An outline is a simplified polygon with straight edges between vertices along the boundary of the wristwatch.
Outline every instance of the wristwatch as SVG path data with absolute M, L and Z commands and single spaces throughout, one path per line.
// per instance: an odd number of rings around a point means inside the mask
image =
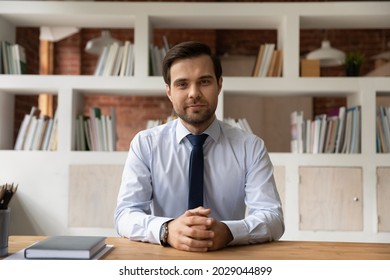
M 161 245 L 165 247 L 169 246 L 168 239 L 168 235 L 169 233 L 168 228 L 168 223 L 171 221 L 167 221 L 161 225 L 160 232 L 159 237 L 160 235 L 160 241 Z

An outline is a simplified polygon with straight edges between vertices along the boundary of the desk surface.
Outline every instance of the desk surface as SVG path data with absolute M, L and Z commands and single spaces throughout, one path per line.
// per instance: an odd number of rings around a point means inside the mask
M 207 260 L 255 260 L 257 259 L 274 260 L 357 260 L 361 259 L 368 260 L 390 260 L 390 244 L 384 243 L 365 243 L 343 242 L 319 242 L 297 241 L 279 241 L 254 245 L 229 247 L 221 250 L 204 253 L 193 253 L 181 251 L 171 248 L 158 245 L 131 241 L 127 239 L 118 237 L 108 237 L 106 243 L 115 246 L 101 259 L 114 260 L 152 260 L 156 259 L 171 260 L 186 260 L 190 259 Z M 12 254 L 28 246 L 37 241 L 46 238 L 43 236 L 10 236 L 9 241 L 9 254 Z

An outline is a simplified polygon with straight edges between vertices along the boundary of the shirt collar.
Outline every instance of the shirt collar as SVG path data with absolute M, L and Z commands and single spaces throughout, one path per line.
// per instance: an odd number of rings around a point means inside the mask
M 205 133 L 209 135 L 216 143 L 221 133 L 221 129 L 219 121 L 218 121 L 216 117 L 215 119 L 211 124 L 204 132 Z M 176 130 L 176 139 L 177 143 L 180 143 L 187 135 L 191 133 L 187 128 L 186 129 L 180 120 L 181 119 L 177 119 Z

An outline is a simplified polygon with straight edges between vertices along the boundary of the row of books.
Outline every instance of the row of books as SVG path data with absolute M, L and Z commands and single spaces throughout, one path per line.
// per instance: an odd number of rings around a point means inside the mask
M 7 41 L 0 41 L 0 74 L 27 74 L 26 56 L 25 49 L 21 45 L 17 44 L 12 44 Z
M 260 45 L 254 67 L 252 72 L 252 76 L 257 77 L 279 77 L 282 75 L 283 55 L 282 50 L 278 49 L 275 49 L 275 43 L 266 43 Z
M 376 119 L 377 129 L 376 128 L 377 134 L 376 140 L 377 144 L 377 152 L 380 153 L 390 153 L 390 107 L 380 106 L 377 109 Z
M 57 150 L 57 130 L 58 124 L 57 116 L 56 112 L 53 118 L 46 115 L 40 115 L 40 111 L 36 106 L 32 106 L 30 113 L 25 115 L 21 124 L 17 137 L 14 148 L 16 150 Z
M 109 116 L 102 114 L 101 108 L 97 107 L 92 107 L 89 111 L 89 116 L 83 115 L 81 114 L 77 116 L 76 123 L 76 150 L 83 151 L 115 151 L 116 149 L 117 136 L 116 129 L 116 117 L 115 108 L 111 107 Z
M 97 76 L 132 76 L 134 72 L 134 45 L 129 41 L 125 41 L 123 46 L 116 42 L 104 47 L 102 52 L 99 57 L 96 69 L 94 75 Z
M 323 114 L 315 116 L 314 120 L 304 119 L 303 112 L 301 111 L 295 111 L 291 113 L 291 152 L 296 153 L 361 153 L 361 110 L 360 106 L 355 106 L 350 108 L 342 107 L 338 108 L 328 114 Z

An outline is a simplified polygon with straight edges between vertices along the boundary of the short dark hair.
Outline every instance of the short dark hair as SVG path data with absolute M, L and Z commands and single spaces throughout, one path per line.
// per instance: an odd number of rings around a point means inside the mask
M 221 63 L 219 59 L 216 55 L 212 54 L 211 50 L 209 46 L 203 43 L 191 41 L 187 42 L 183 42 L 178 44 L 174 46 L 169 50 L 164 58 L 162 68 L 163 79 L 167 85 L 170 85 L 171 80 L 170 73 L 170 69 L 173 62 L 179 59 L 194 58 L 203 55 L 208 55 L 211 59 L 213 63 L 214 67 L 214 73 L 218 82 L 222 74 L 222 68 Z

